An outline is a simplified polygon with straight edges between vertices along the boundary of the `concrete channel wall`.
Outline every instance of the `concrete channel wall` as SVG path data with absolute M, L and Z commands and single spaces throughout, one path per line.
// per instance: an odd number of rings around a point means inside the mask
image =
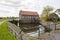
M 21 32 L 19 31 L 21 31 L 19 27 L 12 23 L 8 22 L 8 29 L 11 30 L 9 31 L 13 33 L 18 40 L 21 40 Z
M 8 23 L 8 29 L 9 29 L 11 33 L 14 33 L 12 34 L 16 36 L 15 37 L 19 40 L 37 40 L 37 37 L 33 37 L 28 34 L 23 32 L 24 31 L 21 31 L 20 27 L 19 27 L 10 21 Z
M 38 40 L 36 38 L 32 37 L 25 33 L 21 31 L 19 27 L 14 24 L 10 22 L 8 22 L 8 29 L 9 29 L 11 33 L 13 33 L 14 36 L 19 40 Z

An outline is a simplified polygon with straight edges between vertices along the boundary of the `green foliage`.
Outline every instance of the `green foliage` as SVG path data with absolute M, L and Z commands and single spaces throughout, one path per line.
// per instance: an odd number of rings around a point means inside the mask
M 52 29 L 48 27 L 45 27 L 45 32 L 49 32 L 53 30 Z
M 53 11 L 53 8 L 51 6 L 47 6 L 45 7 L 44 8 L 41 16 L 41 20 L 46 21 L 51 11 Z
M 50 13 L 48 12 L 53 11 L 53 8 L 51 6 L 48 6 L 44 7 L 44 8 L 43 12 L 46 13 Z
M 54 12 L 58 12 L 56 13 L 60 14 L 60 9 L 58 9 Z
M 46 21 L 51 21 L 55 22 L 55 21 L 59 20 L 59 18 L 57 14 L 56 13 L 56 12 L 60 13 L 60 9 L 58 9 L 53 13 L 50 12 L 54 10 L 53 9 L 51 6 L 46 6 L 43 10 L 41 17 L 41 20 Z
M 54 22 L 58 20 L 59 18 L 57 14 L 53 13 L 52 13 L 50 14 L 49 15 L 49 16 L 47 20 L 48 21 L 53 21 Z

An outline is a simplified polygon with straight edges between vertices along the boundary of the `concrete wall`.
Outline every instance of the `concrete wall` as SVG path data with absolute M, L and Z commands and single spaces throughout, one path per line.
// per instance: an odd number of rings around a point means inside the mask
M 8 29 L 11 30 L 9 31 L 13 33 L 18 40 L 21 40 L 21 31 L 17 25 L 16 27 L 16 25 L 9 22 L 8 23 Z
M 56 24 L 52 22 L 46 22 L 41 24 L 44 25 L 42 26 L 49 27 L 53 30 L 55 30 L 55 28 L 56 26 L 56 29 L 60 29 L 60 24 Z

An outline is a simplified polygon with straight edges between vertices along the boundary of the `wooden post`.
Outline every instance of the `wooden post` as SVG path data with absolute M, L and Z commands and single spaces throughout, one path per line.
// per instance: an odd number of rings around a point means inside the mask
M 21 31 L 22 32 L 21 30 L 19 34 L 20 34 L 20 40 L 23 40 L 22 35 Z
M 38 40 L 40 40 L 40 27 L 38 27 Z
M 55 32 L 56 30 L 56 22 L 55 24 Z

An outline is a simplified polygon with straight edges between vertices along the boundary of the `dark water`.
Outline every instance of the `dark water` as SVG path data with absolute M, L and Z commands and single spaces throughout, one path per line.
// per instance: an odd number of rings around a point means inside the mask
M 26 33 L 31 32 L 37 31 L 38 29 L 39 24 L 37 23 L 20 23 L 16 20 L 14 20 L 10 21 L 10 22 L 18 26 L 18 22 L 19 23 L 19 27 L 20 27 L 22 31 Z
M 40 24 L 29 24 L 25 23 L 27 24 L 23 23 L 25 24 L 20 24 L 20 26 L 18 26 L 22 29 L 21 30 L 27 33 L 28 32 L 33 32 L 38 30 L 38 25 Z

